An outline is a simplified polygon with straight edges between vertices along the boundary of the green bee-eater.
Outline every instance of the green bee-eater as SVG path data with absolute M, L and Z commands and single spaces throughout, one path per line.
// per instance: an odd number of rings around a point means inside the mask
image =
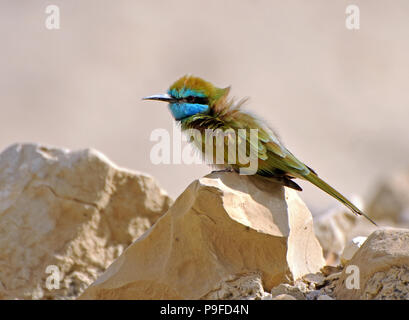
M 365 216 L 370 221 L 376 225 L 372 220 L 341 194 L 317 176 L 316 172 L 296 158 L 283 144 L 271 128 L 261 119 L 242 109 L 243 101 L 236 103 L 228 97 L 230 88 L 219 88 L 201 78 L 190 76 L 184 76 L 178 80 L 171 86 L 166 94 L 148 96 L 143 99 L 148 100 L 156 100 L 168 102 L 171 113 L 176 121 L 180 123 L 182 131 L 187 131 L 191 129 L 197 129 L 205 139 L 205 131 L 209 129 L 233 130 L 238 133 L 237 147 L 244 143 L 247 150 L 253 146 L 257 152 L 258 164 L 256 174 L 262 176 L 272 178 L 286 186 L 301 191 L 302 189 L 291 179 L 298 178 L 307 180 L 341 202 L 356 214 Z M 239 132 L 241 128 L 246 130 L 257 129 L 258 135 L 256 142 L 250 139 L 248 134 L 243 137 Z M 228 153 L 224 152 L 226 168 L 230 168 L 238 172 L 244 165 L 240 163 L 228 163 Z M 203 148 L 199 145 L 199 149 L 203 153 Z

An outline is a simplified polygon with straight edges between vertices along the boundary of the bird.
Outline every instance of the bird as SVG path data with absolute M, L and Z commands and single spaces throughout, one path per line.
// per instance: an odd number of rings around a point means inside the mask
M 339 201 L 357 215 L 363 216 L 376 226 L 377 224 L 344 196 L 319 177 L 316 171 L 299 160 L 285 147 L 277 133 L 269 126 L 265 120 L 244 108 L 247 98 L 237 101 L 229 96 L 230 87 L 217 87 L 210 82 L 192 75 L 185 75 L 173 83 L 165 94 L 158 94 L 145 97 L 142 100 L 151 100 L 167 102 L 172 116 L 179 125 L 182 131 L 197 130 L 204 139 L 208 130 L 220 130 L 225 131 L 229 130 L 237 133 L 237 148 L 241 144 L 248 149 L 253 145 L 257 158 L 257 169 L 255 174 L 280 182 L 284 186 L 300 191 L 303 189 L 292 180 L 296 178 L 309 182 Z M 227 163 L 228 152 L 224 152 L 224 163 L 218 166 L 227 171 L 231 170 L 237 172 L 245 166 L 241 163 Z M 257 129 L 258 134 L 256 142 L 247 135 L 243 136 L 242 132 L 248 132 L 252 129 Z M 203 156 L 203 143 L 195 144 Z

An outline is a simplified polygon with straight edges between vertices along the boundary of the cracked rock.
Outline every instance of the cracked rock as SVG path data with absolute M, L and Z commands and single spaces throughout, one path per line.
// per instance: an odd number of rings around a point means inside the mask
M 220 287 L 215 290 L 210 292 L 206 295 L 202 297 L 202 299 L 211 300 L 259 300 L 268 298 L 269 294 L 265 292 L 262 283 L 262 277 L 260 273 L 255 272 L 245 275 L 239 275 L 228 280 L 224 281 L 220 283 Z
M 287 295 L 291 296 L 296 300 L 305 300 L 305 294 L 304 296 L 305 291 L 299 288 L 299 286 L 293 286 L 289 284 L 280 284 L 280 285 L 276 287 L 271 290 L 271 294 L 273 299 L 279 296 L 283 295 Z
M 239 175 L 235 173 L 215 172 L 193 182 L 179 197 L 167 213 L 163 215 L 151 229 L 131 245 L 124 252 L 82 295 L 82 299 L 194 299 L 243 297 L 243 292 L 250 298 L 269 299 L 261 293 L 261 282 L 265 291 L 270 291 L 274 286 L 301 278 L 304 274 L 317 273 L 324 264 L 321 247 L 314 234 L 311 214 L 296 192 L 261 177 Z M 248 281 L 233 280 L 239 275 L 259 274 L 259 279 L 246 277 Z
M 354 215 L 345 208 L 341 204 L 337 204 L 334 208 L 326 212 L 315 220 L 314 226 L 317 237 L 323 249 L 327 265 L 337 266 L 340 262 L 340 257 L 346 245 L 353 239 L 358 236 L 367 236 L 378 228 L 360 216 Z M 354 202 L 358 204 L 358 200 Z M 361 204 L 360 207 L 364 207 Z
M 337 299 L 409 299 L 409 272 L 408 268 L 409 264 L 409 229 L 401 229 L 389 228 L 387 229 L 380 229 L 372 233 L 347 264 L 338 281 L 334 293 Z M 353 267 L 352 271 L 348 273 L 346 271 L 349 266 Z
M 60 299 L 75 298 L 91 283 L 121 254 L 123 250 L 149 228 L 170 206 L 171 200 L 151 176 L 119 168 L 96 150 L 83 150 L 75 152 L 32 144 L 14 144 L 0 154 L 0 299 Z

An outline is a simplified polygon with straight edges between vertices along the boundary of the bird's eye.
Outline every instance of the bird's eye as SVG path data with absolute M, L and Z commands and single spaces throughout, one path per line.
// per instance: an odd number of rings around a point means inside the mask
M 208 100 L 207 97 L 200 97 L 192 96 L 188 96 L 182 100 L 188 103 L 203 104 L 208 104 Z
M 195 103 L 195 99 L 196 100 L 194 96 L 190 96 L 186 97 L 186 102 L 191 103 Z

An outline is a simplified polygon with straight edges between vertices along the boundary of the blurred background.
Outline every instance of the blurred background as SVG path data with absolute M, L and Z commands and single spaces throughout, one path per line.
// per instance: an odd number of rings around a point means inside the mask
M 99 150 L 120 166 L 148 173 L 154 176 L 173 198 L 177 197 L 190 182 L 212 170 L 205 165 L 165 164 L 153 165 L 148 154 L 155 143 L 149 140 L 152 130 L 162 128 L 172 131 L 172 117 L 163 103 L 140 101 L 143 96 L 165 92 L 171 83 L 184 74 L 198 75 L 222 87 L 231 85 L 235 97 L 251 97 L 247 107 L 264 118 L 280 133 L 285 144 L 295 155 L 317 171 L 327 181 L 346 195 L 368 196 L 377 180 L 409 164 L 409 1 L 347 1 L 273 1 L 269 0 L 223 1 L 218 0 L 196 1 L 181 0 L 171 1 L 108 1 L 104 0 L 68 1 L 4 1 L 0 2 L 1 59 L 0 64 L 0 150 L 15 142 L 35 142 L 73 149 L 92 147 Z M 301 195 L 315 214 L 334 204 L 334 200 L 311 185 L 301 182 L 304 191 Z M 60 30 L 49 30 L 45 27 L 46 7 L 52 3 L 60 8 Z M 348 30 L 345 26 L 346 8 L 351 3 L 360 8 L 360 30 Z

